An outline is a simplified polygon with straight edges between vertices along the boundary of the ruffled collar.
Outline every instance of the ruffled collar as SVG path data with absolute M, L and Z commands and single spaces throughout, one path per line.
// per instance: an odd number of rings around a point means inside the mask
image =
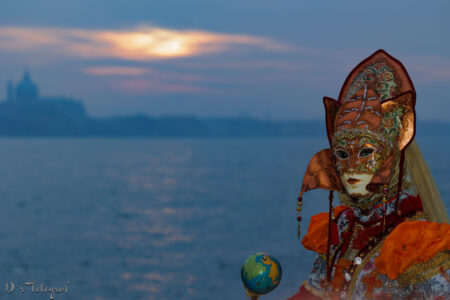
M 395 213 L 396 201 L 396 196 L 389 199 L 386 203 L 385 209 L 382 204 L 383 203 L 379 203 L 368 210 L 363 211 L 360 207 L 355 207 L 353 214 L 356 219 L 361 223 L 370 223 L 378 221 L 385 215 L 389 215 Z M 411 195 L 403 194 L 400 197 L 400 203 Z

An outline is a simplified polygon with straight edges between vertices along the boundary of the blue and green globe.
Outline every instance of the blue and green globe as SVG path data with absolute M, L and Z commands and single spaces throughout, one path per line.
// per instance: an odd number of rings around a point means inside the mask
M 244 263 L 241 270 L 241 277 L 245 287 L 250 292 L 257 295 L 263 295 L 275 289 L 280 283 L 282 272 L 281 266 L 277 259 L 265 253 L 256 253 L 249 256 Z

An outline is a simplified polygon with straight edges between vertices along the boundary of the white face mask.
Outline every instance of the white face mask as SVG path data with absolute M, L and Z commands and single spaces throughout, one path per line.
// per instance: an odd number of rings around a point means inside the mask
M 374 175 L 366 173 L 345 173 L 341 175 L 341 180 L 347 192 L 351 197 L 356 197 L 365 196 L 371 193 L 366 188 L 371 181 Z

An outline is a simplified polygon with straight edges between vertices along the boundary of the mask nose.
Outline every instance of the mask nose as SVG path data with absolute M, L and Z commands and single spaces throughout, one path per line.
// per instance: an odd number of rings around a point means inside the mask
M 356 174 L 360 173 L 357 169 L 353 168 L 350 167 L 347 171 L 346 173 L 349 174 Z
M 348 169 L 347 173 L 361 173 L 358 171 L 358 167 L 360 166 L 360 163 L 358 159 L 353 157 L 349 159 L 348 165 Z

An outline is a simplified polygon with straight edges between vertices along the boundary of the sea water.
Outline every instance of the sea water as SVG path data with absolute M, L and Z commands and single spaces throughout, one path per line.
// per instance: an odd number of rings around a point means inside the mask
M 240 276 L 241 265 L 247 256 L 255 252 L 264 251 L 277 258 L 284 269 L 280 287 L 260 299 L 285 299 L 296 292 L 311 270 L 314 253 L 304 250 L 297 239 L 296 200 L 306 166 L 315 152 L 327 147 L 326 139 L 243 139 L 0 139 L 0 299 L 50 299 L 49 288 L 66 288 L 53 294 L 55 299 L 133 300 L 142 299 L 246 299 Z M 419 143 L 432 171 L 448 209 L 450 201 L 450 141 L 441 139 L 425 139 Z M 328 210 L 328 193 L 324 191 L 311 191 L 304 196 L 302 232 L 305 233 L 311 215 Z

